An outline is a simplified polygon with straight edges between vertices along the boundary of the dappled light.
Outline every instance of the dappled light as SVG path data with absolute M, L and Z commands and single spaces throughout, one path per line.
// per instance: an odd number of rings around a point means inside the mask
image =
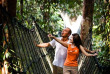
M 67 54 L 67 52 L 63 52 L 63 49 L 65 49 L 65 47 L 60 49 L 61 54 L 59 55 L 55 52 L 55 48 L 52 48 L 51 45 L 48 47 L 38 47 L 33 43 L 36 42 L 36 44 L 47 43 L 53 40 L 46 35 L 51 34 L 54 36 L 59 37 L 63 37 L 62 34 L 62 30 L 67 27 L 71 29 L 72 33 L 71 34 L 77 33 L 80 35 L 83 46 L 92 51 L 92 50 L 96 52 L 93 52 L 99 54 L 96 56 L 88 57 L 81 53 L 80 54 L 78 58 L 78 73 L 81 74 L 109 74 L 110 68 L 110 0 L 0 0 L 0 74 L 52 74 L 53 72 L 53 63 L 52 63 L 55 58 L 54 59 L 55 54 L 58 58 L 60 55 L 61 59 L 67 56 L 63 54 Z M 59 47 L 63 46 L 59 44 L 58 47 Z M 65 60 L 67 58 L 64 58 L 64 62 Z M 69 39 L 68 36 L 67 39 Z

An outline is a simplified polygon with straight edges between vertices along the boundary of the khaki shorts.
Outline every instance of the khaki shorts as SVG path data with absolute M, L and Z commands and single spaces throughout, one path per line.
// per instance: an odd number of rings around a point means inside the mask
M 78 67 L 65 66 L 63 68 L 63 74 L 78 74 Z
M 53 74 L 63 74 L 63 68 L 53 65 Z

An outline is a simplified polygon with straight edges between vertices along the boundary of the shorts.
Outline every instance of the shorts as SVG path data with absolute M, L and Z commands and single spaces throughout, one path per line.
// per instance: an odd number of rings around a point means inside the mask
M 68 66 L 64 66 L 63 69 L 63 74 L 78 74 L 78 67 Z

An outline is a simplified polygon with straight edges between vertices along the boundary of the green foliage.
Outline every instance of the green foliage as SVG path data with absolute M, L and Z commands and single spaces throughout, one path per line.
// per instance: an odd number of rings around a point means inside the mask
M 31 29 L 33 25 L 33 21 L 32 16 L 34 17 L 36 21 L 43 30 L 48 33 L 57 34 L 58 31 L 63 29 L 64 28 L 63 24 L 64 24 L 62 19 L 59 13 L 57 12 L 62 11 L 68 13 L 68 15 L 72 17 L 74 16 L 78 16 L 78 15 L 83 13 L 81 11 L 83 6 L 82 3 L 83 5 L 83 0 L 47 0 L 49 1 L 43 0 L 27 0 L 23 1 L 23 13 L 21 16 L 20 12 L 21 8 L 20 7 L 20 0 L 17 0 L 17 18 L 22 21 L 23 25 L 24 25 L 28 28 Z M 109 54 L 110 52 L 110 37 L 109 39 L 110 33 L 110 19 L 108 11 L 109 12 L 110 12 L 109 5 L 108 3 L 104 3 L 104 1 L 102 0 L 95 0 L 94 5 L 94 11 L 93 20 L 94 24 L 93 31 L 93 49 L 101 49 L 100 53 L 99 51 L 99 57 L 98 55 L 99 60 L 102 65 L 110 65 L 110 63 L 107 61 L 104 60 L 110 60 Z
M 4 57 L 5 48 L 4 50 L 2 46 L 0 46 L 0 61 L 3 61 L 3 55 Z
M 59 13 L 57 12 L 62 11 L 63 11 L 67 13 L 71 16 L 76 16 L 80 14 L 81 14 L 82 5 L 83 0 L 78 0 L 80 1 L 74 0 L 67 0 L 69 1 L 63 0 L 53 0 L 55 1 L 51 0 L 47 1 L 43 0 L 29 0 L 23 1 L 23 13 L 21 17 L 20 11 L 21 7 L 20 9 L 21 4 L 20 6 L 20 0 L 18 0 L 17 5 L 17 15 L 18 19 L 23 21 L 23 25 L 24 23 L 26 27 L 31 28 L 32 26 L 32 17 L 30 16 L 34 16 L 35 19 L 39 25 L 44 31 L 49 33 L 56 34 L 57 32 L 58 31 L 63 29 L 64 28 L 63 24 L 64 24 L 62 19 Z
M 109 11 L 110 7 L 109 9 L 110 4 L 108 3 L 104 3 L 103 1 L 97 0 L 96 2 L 95 0 L 94 9 L 94 17 L 93 15 L 94 20 L 93 35 L 93 48 L 96 49 L 100 49 L 100 50 L 99 54 L 97 58 L 98 58 L 100 63 L 104 66 L 110 66 L 110 37 L 109 39 L 110 33 L 110 20 L 109 15 L 110 9 Z
M 101 34 L 98 35 L 94 34 L 93 35 L 93 48 L 94 50 L 99 49 L 99 52 L 97 57 L 99 61 L 99 63 L 103 66 L 110 66 L 110 62 L 109 64 L 110 58 L 109 49 L 109 45 L 105 42 L 107 41 L 104 41 Z

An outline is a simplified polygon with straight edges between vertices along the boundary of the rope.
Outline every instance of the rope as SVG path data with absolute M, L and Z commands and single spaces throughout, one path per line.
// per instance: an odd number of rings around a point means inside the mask
M 27 60 L 23 61 L 22 62 L 24 70 L 22 71 L 25 72 L 28 70 L 30 74 L 31 73 L 38 73 L 35 71 L 38 71 L 37 68 L 38 70 L 37 66 L 39 65 L 36 65 L 37 61 L 38 63 L 40 59 L 41 61 L 41 58 L 45 59 L 45 58 L 48 54 L 49 53 L 45 54 L 44 55 L 43 51 L 37 51 L 38 52 L 38 54 L 34 53 L 36 52 L 36 50 L 34 50 L 35 49 L 36 49 L 34 45 L 33 44 L 33 39 L 36 39 L 33 37 L 37 37 L 38 36 L 33 36 L 33 34 L 35 35 L 37 34 L 34 34 L 36 32 L 33 32 L 30 30 L 24 27 L 23 25 L 19 24 L 17 25 L 16 23 L 15 27 L 13 24 L 14 30 L 12 31 L 16 31 L 14 35 L 17 35 L 13 37 L 17 37 L 18 38 L 17 41 L 18 44 L 17 45 L 19 46 L 18 50 L 20 50 L 16 52 L 19 52 L 21 56 L 20 55 L 21 60 L 25 59 L 24 58 Z M 45 33 L 40 31 L 42 35 L 46 35 L 46 36 L 41 36 L 43 37 L 46 37 L 48 35 L 44 34 Z M 38 49 L 37 50 L 42 50 L 40 48 Z M 27 57 L 31 57 L 32 58 L 27 58 Z M 35 64 L 35 67 L 32 65 Z M 45 41 L 44 42 L 48 40 L 45 40 L 45 38 L 44 39 Z M 30 71 L 30 66 L 31 68 L 31 70 Z M 23 48 L 22 49 L 22 50 L 19 49 Z M 36 69 L 34 70 L 32 70 L 32 69 Z M 38 41 L 40 40 L 36 40 Z M 37 42 L 39 43 L 41 42 Z M 46 73 L 45 71 L 44 73 Z M 15 25 L 15 22 L 14 23 Z M 35 57 L 36 56 L 38 57 Z
M 50 51 L 50 48 L 46 48 L 48 49 L 47 53 L 45 55 L 43 51 L 42 50 L 44 49 L 40 48 L 36 48 L 34 44 L 33 43 L 34 38 L 35 40 L 36 38 L 38 42 L 39 43 L 40 43 L 39 39 L 37 39 L 37 37 L 36 33 L 34 32 L 33 32 L 27 28 L 20 24 L 22 23 L 19 22 L 15 19 L 13 19 L 11 23 L 12 24 L 8 24 L 9 29 L 9 33 L 10 39 L 12 45 L 12 49 L 15 51 L 16 55 L 19 58 L 15 60 L 18 61 L 18 65 L 21 70 L 20 70 L 15 73 L 26 73 L 33 74 L 31 73 L 44 74 L 50 74 L 52 73 L 50 69 L 50 67 L 47 61 L 46 57 L 47 55 L 49 56 L 48 50 L 49 51 Z M 43 35 L 42 37 L 43 41 L 44 40 L 43 42 L 49 41 L 48 37 L 47 36 L 44 31 L 43 32 L 39 26 L 40 33 Z M 4 8 L 2 8 L 3 10 L 2 14 L 3 12 L 4 14 L 2 15 L 7 15 L 4 17 L 9 18 L 9 14 L 4 10 Z M 52 48 L 51 49 L 53 52 Z M 47 37 L 47 38 L 44 38 L 46 37 Z M 45 35 L 44 37 L 45 34 L 46 36 Z
M 33 16 L 31 16 L 31 17 L 35 24 L 35 27 L 31 29 L 26 28 L 22 23 L 18 22 L 18 20 L 16 19 L 11 19 L 11 24 L 8 24 L 9 30 L 9 34 L 12 47 L 12 48 L 15 52 L 17 57 L 15 61 L 16 61 L 18 66 L 19 66 L 19 70 L 15 73 L 37 74 L 52 74 L 52 70 L 50 64 L 49 65 L 49 60 L 52 61 L 53 59 L 54 54 L 54 50 L 50 47 L 46 48 L 46 51 L 45 48 L 41 48 L 35 47 L 34 43 L 33 42 L 35 39 L 39 45 L 40 42 L 48 42 L 49 40 L 48 36 L 47 38 L 47 33 L 42 30 L 36 22 Z M 88 58 L 84 56 L 82 56 L 80 57 L 84 59 L 79 61 L 83 61 L 82 68 L 80 70 L 80 74 L 81 74 L 81 71 L 84 74 L 88 73 L 89 70 L 92 73 L 94 73 L 95 70 L 97 73 L 100 73 L 100 67 L 102 69 L 97 62 L 97 58 L 96 57 L 93 61 L 93 58 Z M 3 7 L 0 8 L 2 8 L 2 12 L 4 16 L 10 18 L 9 15 Z M 88 47 L 91 47 L 91 44 L 87 44 Z M 90 40 L 89 39 L 87 43 L 89 43 L 92 41 Z M 98 69 L 96 65 L 95 65 L 96 63 L 99 67 Z M 89 37 L 92 34 L 88 34 Z M 46 56 L 49 56 L 49 59 L 47 59 L 48 57 Z M 93 65 L 90 64 L 93 63 L 95 64 Z M 93 68 L 94 68 L 94 70 L 90 70 Z M 91 29 L 90 32 L 92 31 Z M 91 66 L 88 66 L 89 65 Z

